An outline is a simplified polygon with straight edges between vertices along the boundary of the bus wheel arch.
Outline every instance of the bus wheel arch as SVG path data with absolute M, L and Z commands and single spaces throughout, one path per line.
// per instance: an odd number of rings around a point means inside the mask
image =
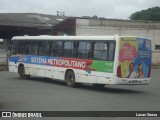
M 23 64 L 19 64 L 18 68 L 18 72 L 21 79 L 29 79 L 30 77 L 30 75 L 26 75 L 25 72 L 25 68 Z
M 75 87 L 75 82 L 76 84 L 75 78 L 75 74 L 73 70 L 71 69 L 67 69 L 65 73 L 65 77 L 66 85 L 69 87 Z

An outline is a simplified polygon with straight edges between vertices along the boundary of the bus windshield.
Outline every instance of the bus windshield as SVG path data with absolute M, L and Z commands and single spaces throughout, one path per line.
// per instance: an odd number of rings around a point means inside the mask
M 120 38 L 119 50 L 118 65 L 117 72 L 117 76 L 121 78 L 136 79 L 138 79 L 149 78 L 151 73 L 151 41 L 147 39 L 143 38 Z

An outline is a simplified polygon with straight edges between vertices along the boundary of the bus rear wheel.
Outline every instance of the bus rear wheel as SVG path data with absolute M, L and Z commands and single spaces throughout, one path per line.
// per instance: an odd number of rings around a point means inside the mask
M 21 79 L 29 79 L 30 77 L 30 76 L 25 74 L 25 70 L 24 66 L 21 66 L 19 69 L 19 75 Z
M 65 76 L 66 84 L 66 85 L 70 87 L 74 87 L 75 85 L 75 76 L 74 72 L 70 70 L 70 71 L 67 72 Z

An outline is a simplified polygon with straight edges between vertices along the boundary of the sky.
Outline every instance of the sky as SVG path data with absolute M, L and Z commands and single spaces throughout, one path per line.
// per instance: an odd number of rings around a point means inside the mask
M 56 15 L 57 13 L 57 11 L 64 12 L 66 16 L 78 17 L 85 16 L 92 16 L 97 15 L 98 17 L 102 17 L 114 19 L 128 19 L 129 17 L 132 13 L 146 9 L 157 6 L 160 6 L 160 0 L 0 0 L 0 5 L 1 5 L 0 9 L 0 13 L 38 13 Z

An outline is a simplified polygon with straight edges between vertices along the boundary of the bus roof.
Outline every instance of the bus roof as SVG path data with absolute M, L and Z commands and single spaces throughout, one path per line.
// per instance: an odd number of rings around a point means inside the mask
M 117 35 L 113 36 L 55 36 L 45 35 L 42 35 L 38 36 L 16 36 L 11 39 L 14 40 L 118 40 L 115 38 L 120 37 L 130 37 L 139 38 L 146 39 L 150 40 L 148 38 L 135 36 L 121 36 Z
M 44 35 L 46 36 L 40 35 L 42 36 L 17 36 L 12 38 L 12 40 L 115 40 L 115 36 L 48 36 Z

